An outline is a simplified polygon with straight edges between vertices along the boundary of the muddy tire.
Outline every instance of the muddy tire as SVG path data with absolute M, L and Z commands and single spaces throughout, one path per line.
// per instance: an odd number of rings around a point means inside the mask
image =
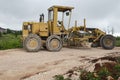
M 53 35 L 49 37 L 48 37 L 46 41 L 46 47 L 49 51 L 56 52 L 61 50 L 62 48 L 62 42 L 59 36 Z
M 36 52 L 40 50 L 42 45 L 41 40 L 41 39 L 38 35 L 34 34 L 31 34 L 25 39 L 24 44 L 24 48 L 29 52 Z
M 114 48 L 115 46 L 115 38 L 111 35 L 104 35 L 106 36 L 102 36 L 100 40 L 100 44 L 102 48 L 110 50 Z

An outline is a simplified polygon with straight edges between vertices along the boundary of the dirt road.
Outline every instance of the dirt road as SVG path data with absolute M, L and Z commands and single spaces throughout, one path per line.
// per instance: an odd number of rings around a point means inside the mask
M 76 66 L 84 66 L 88 60 L 104 56 L 110 54 L 108 53 L 116 52 L 120 52 L 120 48 L 116 48 L 112 50 L 105 50 L 100 48 L 82 49 L 76 49 L 64 48 L 59 52 L 51 52 L 44 50 L 42 50 L 36 53 L 29 53 L 27 52 L 22 49 L 16 49 L 6 50 L 0 51 L 0 80 L 51 80 L 54 75 L 58 74 L 62 74 L 64 73 L 70 69 Z

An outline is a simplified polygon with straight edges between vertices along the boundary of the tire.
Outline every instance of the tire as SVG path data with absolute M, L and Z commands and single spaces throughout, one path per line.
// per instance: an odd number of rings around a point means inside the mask
M 24 48 L 29 52 L 38 52 L 40 49 L 42 45 L 41 40 L 41 39 L 38 35 L 34 34 L 30 34 L 28 37 L 27 36 L 24 42 Z
M 110 50 L 114 48 L 115 46 L 115 38 L 111 35 L 105 35 L 101 37 L 100 42 L 101 47 L 105 49 Z
M 56 52 L 61 50 L 63 45 L 62 46 L 62 41 L 59 36 L 53 35 L 49 37 L 48 37 L 46 41 L 46 47 L 49 51 Z

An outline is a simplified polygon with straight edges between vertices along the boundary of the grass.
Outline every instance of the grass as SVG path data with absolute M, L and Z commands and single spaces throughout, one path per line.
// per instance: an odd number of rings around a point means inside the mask
M 0 50 L 10 49 L 17 48 L 21 48 L 22 47 L 21 44 L 20 36 L 19 34 L 16 38 L 16 36 L 12 34 L 5 34 L 4 36 L 3 34 L 1 38 L 0 36 Z
M 120 47 L 120 37 L 116 37 L 116 46 L 119 47 Z
M 72 80 L 69 78 L 64 78 L 64 76 L 62 75 L 57 75 L 53 77 L 55 78 L 53 79 L 58 80 Z

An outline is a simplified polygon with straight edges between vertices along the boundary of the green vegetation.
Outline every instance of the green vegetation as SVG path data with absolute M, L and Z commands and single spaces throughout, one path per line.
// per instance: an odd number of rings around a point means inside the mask
M 108 80 L 107 77 L 110 76 L 112 77 L 110 78 L 114 78 L 111 80 L 117 80 L 120 76 L 120 63 L 119 63 L 115 65 L 114 65 L 113 69 L 109 70 L 108 67 L 103 67 L 97 72 L 86 72 L 88 71 L 82 72 L 82 75 L 80 75 L 80 80 Z M 96 75 L 97 75 L 97 76 L 96 77 Z
M 22 47 L 20 38 L 22 33 L 22 31 L 16 31 L 8 29 L 7 28 L 7 32 L 6 32 L 1 33 L 0 31 L 0 50 L 10 49 L 17 48 L 21 48 Z
M 63 75 L 57 75 L 53 78 L 55 78 L 55 80 L 64 80 L 64 79 Z
M 97 73 L 95 72 L 89 72 L 85 71 L 81 73 L 83 74 L 80 75 L 80 80 L 108 80 L 106 79 L 109 75 L 110 77 L 111 72 L 110 74 L 109 70 L 105 67 L 101 68 Z
M 10 33 L 12 34 L 2 34 L 2 36 L 0 38 L 0 50 L 10 49 L 15 48 L 21 48 L 22 47 L 20 37 L 20 35 L 15 36 L 17 35 Z
M 119 72 L 120 68 L 120 64 L 118 64 L 114 66 L 114 73 L 113 71 L 111 72 L 105 67 L 101 69 L 101 70 L 96 73 L 97 72 L 88 72 L 86 71 L 82 72 L 78 80 L 108 80 L 107 77 L 110 76 L 112 76 L 110 77 L 116 80 L 118 79 L 120 75 L 120 70 Z M 68 78 L 65 79 L 63 75 L 58 75 L 54 77 L 54 80 L 70 80 L 72 79 Z
M 76 75 L 78 76 L 77 80 L 118 80 L 118 79 L 120 76 L 120 60 L 119 62 L 120 58 L 120 57 L 115 57 L 114 60 L 115 58 L 115 62 L 108 63 L 110 62 L 102 64 L 104 66 L 99 67 L 99 65 L 97 68 L 97 65 L 93 72 L 89 72 L 85 70 L 80 70 L 81 75 L 80 73 L 80 75 Z M 72 80 L 74 79 L 70 79 L 69 75 L 68 78 L 64 78 L 64 75 L 56 75 L 54 78 L 54 80 Z
M 116 46 L 119 47 L 120 47 L 120 37 L 116 37 Z
M 0 31 L 0 37 L 2 37 L 2 33 Z
M 64 78 L 63 75 L 57 75 L 53 78 L 55 78 L 55 80 L 70 80 L 72 79 L 66 78 Z

